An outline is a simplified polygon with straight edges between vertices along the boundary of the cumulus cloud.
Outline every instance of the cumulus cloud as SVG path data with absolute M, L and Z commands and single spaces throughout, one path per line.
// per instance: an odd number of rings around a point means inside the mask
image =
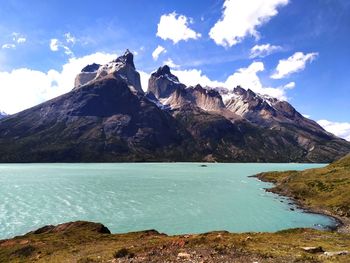
M 289 0 L 224 0 L 222 16 L 211 29 L 209 33 L 210 38 L 214 40 L 216 44 L 226 47 L 230 47 L 242 41 L 247 36 L 254 36 L 255 38 L 259 38 L 259 33 L 257 30 L 258 27 L 266 23 L 274 16 L 278 14 L 278 8 L 288 4 Z
M 12 40 L 11 43 L 6 43 L 1 46 L 3 50 L 4 49 L 12 49 L 16 48 L 17 44 L 22 44 L 26 42 L 26 38 L 19 33 L 14 32 L 10 35 L 12 36 Z
M 262 58 L 267 56 L 275 52 L 282 50 L 282 47 L 269 44 L 264 44 L 260 45 L 256 45 L 250 49 L 250 58 L 254 58 L 258 57 Z
M 295 82 L 290 82 L 285 85 L 284 86 L 285 89 L 291 89 L 295 88 L 296 84 Z
M 289 76 L 290 74 L 298 72 L 304 70 L 307 62 L 312 62 L 318 55 L 319 54 L 315 52 L 313 53 L 304 54 L 303 52 L 297 52 L 293 54 L 293 55 L 286 59 L 280 60 L 276 68 L 275 73 L 271 75 L 271 78 L 276 79 L 281 79 Z
M 197 39 L 201 37 L 201 34 L 196 32 L 190 28 L 189 29 L 189 24 L 193 23 L 192 19 L 190 19 L 183 15 L 180 15 L 175 12 L 171 13 L 162 15 L 158 24 L 158 29 L 156 35 L 164 40 L 170 39 L 175 44 L 182 40 L 186 41 L 190 39 Z
M 66 33 L 64 34 L 66 42 L 68 43 L 75 44 L 77 40 L 69 31 L 68 33 Z
M 26 42 L 26 38 L 22 37 L 21 37 L 17 39 L 17 43 L 22 44 L 20 43 L 25 43 Z
M 8 44 L 3 44 L 2 47 L 2 49 L 13 49 L 17 46 L 14 44 L 6 43 Z
M 169 58 L 163 62 L 164 65 L 168 65 L 170 68 L 174 68 L 175 69 L 180 67 L 181 66 L 175 63 L 174 62 L 171 58 Z
M 225 81 L 221 81 L 211 80 L 209 77 L 202 73 L 202 71 L 197 69 L 181 70 L 173 70 L 173 73 L 178 77 L 181 82 L 189 86 L 193 86 L 197 84 L 201 84 L 202 86 L 219 87 L 224 87 L 232 91 L 235 87 L 240 86 L 246 89 L 250 89 L 257 93 L 264 94 L 277 98 L 281 100 L 287 100 L 286 91 L 295 87 L 295 82 L 290 82 L 283 86 L 273 87 L 266 86 L 262 83 L 258 74 L 265 70 L 264 64 L 261 62 L 254 62 L 246 68 L 241 68 L 229 76 Z
M 65 54 L 71 57 L 74 57 L 74 53 L 73 52 L 69 46 L 73 46 L 76 42 L 77 40 L 70 32 L 64 34 L 64 39 L 62 40 L 60 40 L 56 38 L 51 39 L 50 42 L 50 47 L 51 51 L 56 52 L 60 50 L 60 49 L 64 51 Z
M 50 42 L 50 47 L 51 51 L 55 51 L 54 52 L 58 51 L 59 47 L 59 43 L 58 39 L 51 39 Z
M 220 87 L 224 86 L 224 83 L 218 81 L 212 80 L 210 78 L 203 74 L 201 70 L 195 69 L 191 69 L 187 70 L 173 70 L 172 73 L 178 77 L 180 82 L 181 82 L 188 86 L 194 86 L 198 84 L 205 86 L 216 87 Z
M 57 39 L 51 39 L 50 43 L 50 47 L 51 51 L 56 52 L 60 50 L 61 49 L 63 50 L 65 54 L 69 56 L 74 57 L 74 53 L 72 51 L 69 47 L 65 45 Z
M 165 48 L 162 46 L 158 45 L 157 47 L 152 53 L 153 60 L 157 61 L 161 53 L 165 53 L 167 52 Z
M 141 86 L 143 90 L 144 91 L 146 92 L 148 88 L 148 83 L 150 76 L 150 74 L 143 71 L 138 71 L 140 75 Z
M 117 54 L 96 53 L 79 58 L 70 58 L 68 62 L 64 64 L 61 70 L 59 71 L 51 69 L 46 72 L 25 68 L 15 69 L 9 72 L 0 72 L 0 109 L 7 113 L 12 114 L 33 106 L 37 104 L 67 92 L 73 88 L 75 76 L 80 72 L 83 67 L 89 64 L 96 63 L 104 64 L 116 58 Z
M 12 38 L 13 42 L 20 44 L 24 43 L 26 42 L 26 38 L 19 33 L 15 32 L 12 33 Z
M 316 122 L 321 126 L 327 131 L 337 136 L 345 139 L 348 141 L 350 141 L 350 122 L 334 122 L 326 120 L 320 120 Z
M 282 100 L 286 100 L 287 98 L 285 91 L 285 87 L 267 87 L 263 85 L 258 75 L 258 73 L 265 70 L 264 64 L 261 62 L 254 62 L 246 68 L 240 68 L 226 80 L 225 86 L 230 89 L 232 89 L 239 85 L 246 89 L 250 89 L 255 92 L 272 96 Z

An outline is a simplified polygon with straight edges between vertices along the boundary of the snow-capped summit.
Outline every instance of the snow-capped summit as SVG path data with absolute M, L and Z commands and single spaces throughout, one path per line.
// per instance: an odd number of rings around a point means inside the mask
M 171 73 L 170 69 L 166 64 L 165 66 L 158 68 L 158 70 L 152 73 L 149 81 L 148 92 L 153 93 L 156 98 L 164 105 L 168 105 L 171 109 L 177 109 L 187 104 L 191 104 L 200 108 L 207 111 L 218 111 L 225 106 L 220 95 L 216 90 L 204 88 L 199 85 L 188 87 L 181 83 L 177 77 Z
M 152 92 L 155 96 L 158 99 L 162 99 L 167 98 L 177 90 L 180 89 L 185 89 L 185 85 L 180 83 L 178 78 L 174 75 L 171 72 L 169 66 L 165 65 L 161 67 L 160 67 L 154 72 L 151 75 L 148 85 L 148 92 Z
M 236 114 L 246 119 L 255 124 L 265 126 L 269 126 L 282 123 L 292 124 L 313 130 L 323 130 L 317 123 L 301 115 L 292 105 L 285 101 L 267 95 L 263 95 L 256 93 L 250 89 L 246 90 L 239 86 L 233 89 L 232 94 L 233 95 L 225 104 L 226 108 Z
M 136 71 L 133 59 L 133 55 L 128 49 L 124 54 L 116 59 L 104 65 L 95 64 L 95 63 L 87 66 L 82 69 L 81 73 L 78 74 L 75 80 L 75 89 L 79 88 L 94 81 L 98 80 L 110 75 L 118 76 L 126 80 L 129 85 L 138 92 L 143 93 L 141 86 L 140 78 L 140 74 Z

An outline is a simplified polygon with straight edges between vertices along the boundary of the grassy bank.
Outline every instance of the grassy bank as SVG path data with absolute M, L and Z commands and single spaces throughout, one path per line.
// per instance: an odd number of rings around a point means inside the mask
M 331 215 L 339 219 L 344 223 L 344 227 L 339 230 L 345 231 L 349 231 L 350 213 L 350 154 L 340 160 L 329 165 L 323 168 L 313 169 L 302 171 L 270 172 L 258 174 L 257 177 L 262 180 L 274 183 L 276 186 L 268 191 L 291 197 L 302 207 L 315 212 Z
M 9 240 L 0 241 L 0 262 L 77 262 L 81 263 L 106 262 L 260 262 L 350 262 L 350 255 L 340 255 L 328 256 L 323 253 L 308 253 L 302 247 L 319 247 L 328 252 L 350 251 L 350 236 L 342 233 L 320 231 L 309 229 L 298 229 L 282 231 L 275 233 L 251 233 L 237 234 L 225 232 L 214 232 L 206 234 L 194 235 L 168 236 L 160 234 L 155 231 L 150 231 L 122 234 L 110 234 L 100 224 L 84 222 L 75 222 L 45 229 Z

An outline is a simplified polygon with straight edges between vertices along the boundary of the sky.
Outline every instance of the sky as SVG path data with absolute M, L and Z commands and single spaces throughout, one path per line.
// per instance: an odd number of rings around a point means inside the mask
M 350 75 L 348 69 L 350 54 L 350 0 L 202 0 L 184 1 L 148 0 L 127 1 L 111 0 L 97 1 L 55 0 L 0 0 L 0 111 L 12 114 L 69 91 L 73 88 L 74 77 L 85 65 L 93 63 L 107 63 L 128 49 L 134 53 L 136 69 L 141 73 L 143 88 L 147 89 L 146 85 L 149 74 L 163 64 L 168 64 L 181 81 L 188 85 L 221 86 L 231 89 L 238 85 L 256 92 L 273 96 L 288 101 L 301 113 L 316 121 L 327 130 L 350 141 Z

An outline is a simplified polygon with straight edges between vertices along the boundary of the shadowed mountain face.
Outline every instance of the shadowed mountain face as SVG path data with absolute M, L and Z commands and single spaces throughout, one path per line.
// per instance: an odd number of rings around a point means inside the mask
M 4 112 L 0 111 L 0 119 L 5 117 L 8 115 Z
M 191 104 L 196 106 L 206 111 L 219 111 L 224 108 L 224 104 L 221 96 L 217 91 L 213 90 L 206 89 L 198 85 L 194 87 L 187 87 L 183 84 L 179 82 L 178 78 L 171 73 L 169 68 L 166 64 L 165 66 L 159 68 L 156 72 L 152 73 L 150 79 L 149 78 L 148 94 L 153 94 L 158 100 L 161 104 L 166 105 L 173 109 L 177 109 L 182 107 L 187 104 Z
M 76 78 L 74 89 L 68 93 L 29 109 L 1 120 L 0 125 L 0 162 L 89 162 L 122 161 L 217 161 L 236 162 L 329 162 L 350 152 L 350 143 L 324 131 L 318 124 L 300 115 L 289 103 L 238 88 L 224 94 L 230 96 L 225 104 L 222 99 L 222 89 L 203 88 L 199 85 L 192 87 L 186 87 L 172 74 L 167 66 L 162 67 L 152 74 L 149 83 L 148 90 L 145 94 L 141 88 L 139 73 L 135 69 L 132 55 L 128 50 L 124 55 L 105 65 L 94 64 L 86 66 Z

